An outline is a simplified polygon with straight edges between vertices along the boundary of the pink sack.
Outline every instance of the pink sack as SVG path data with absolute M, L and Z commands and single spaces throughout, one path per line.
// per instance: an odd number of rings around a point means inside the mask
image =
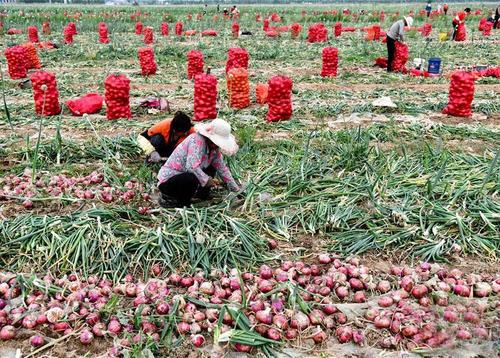
M 84 114 L 93 114 L 98 112 L 102 109 L 103 103 L 104 98 L 100 95 L 96 93 L 91 93 L 76 99 L 66 101 L 66 105 L 70 110 L 74 116 L 81 116 Z

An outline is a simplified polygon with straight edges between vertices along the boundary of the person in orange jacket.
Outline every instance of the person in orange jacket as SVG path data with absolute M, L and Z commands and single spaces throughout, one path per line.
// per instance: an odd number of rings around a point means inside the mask
M 443 10 L 446 17 L 448 10 L 449 7 L 447 3 L 446 2 L 443 6 Z
M 194 127 L 191 121 L 191 118 L 182 111 L 177 111 L 172 119 L 166 119 L 154 125 L 139 135 L 138 140 L 138 144 L 143 150 L 147 157 L 146 160 L 151 163 L 163 161 L 162 159 L 169 157 L 177 146 L 191 134 L 195 132 Z

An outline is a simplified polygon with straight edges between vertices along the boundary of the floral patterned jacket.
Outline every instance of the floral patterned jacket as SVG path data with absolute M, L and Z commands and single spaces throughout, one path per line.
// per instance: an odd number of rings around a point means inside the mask
M 194 133 L 187 137 L 174 151 L 167 161 L 160 170 L 157 177 L 159 181 L 158 186 L 176 175 L 188 172 L 193 173 L 198 179 L 201 186 L 206 186 L 210 177 L 202 171 L 211 165 L 216 169 L 217 173 L 226 184 L 231 191 L 237 191 L 240 189 L 223 160 L 221 152 L 217 150 L 210 151 L 206 142 L 205 137 L 197 133 Z

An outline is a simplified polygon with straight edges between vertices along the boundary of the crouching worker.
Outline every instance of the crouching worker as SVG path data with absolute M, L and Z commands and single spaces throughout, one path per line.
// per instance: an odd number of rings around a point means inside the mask
M 413 24 L 413 18 L 409 16 L 399 20 L 392 24 L 392 25 L 387 33 L 387 49 L 388 53 L 387 68 L 387 72 L 393 72 L 393 62 L 395 57 L 396 47 L 396 41 L 404 42 L 404 29 L 406 26 L 411 27 Z
M 156 124 L 139 135 L 138 139 L 138 143 L 145 153 L 147 157 L 147 162 L 154 163 L 159 162 L 170 156 L 176 147 L 191 134 L 194 133 L 194 128 L 192 123 L 190 117 L 181 111 L 177 111 L 172 119 L 166 119 Z
M 180 207 L 189 206 L 193 198 L 208 199 L 210 188 L 214 186 L 214 177 L 217 173 L 231 191 L 239 191 L 240 187 L 233 178 L 222 157 L 222 153 L 229 156 L 234 155 L 238 150 L 238 146 L 234 137 L 231 133 L 230 124 L 221 119 L 216 119 L 211 122 L 196 125 L 196 133 L 192 134 L 178 146 L 158 173 L 158 187 L 162 195 L 160 205 L 164 207 Z

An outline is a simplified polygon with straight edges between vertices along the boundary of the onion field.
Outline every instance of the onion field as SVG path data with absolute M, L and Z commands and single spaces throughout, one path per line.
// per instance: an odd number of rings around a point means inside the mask
M 422 5 L 368 4 L 260 6 L 239 6 L 239 15 L 226 16 L 214 6 L 93 6 L 5 5 L 0 12 L 2 92 L 0 126 L 0 357 L 222 357 L 228 355 L 256 357 L 362 357 L 383 354 L 389 357 L 448 356 L 492 357 L 498 355 L 500 271 L 498 264 L 500 238 L 500 31 L 487 24 L 493 6 L 475 4 L 465 19 L 465 41 L 449 40 L 454 15 L 463 9 L 463 4 L 451 4 L 447 14 L 437 11 L 437 2 L 428 18 Z M 158 164 L 148 164 L 137 140 L 139 133 L 182 110 L 195 120 L 208 121 L 216 116 L 229 122 L 240 148 L 236 155 L 224 158 L 236 180 L 243 184 L 241 192 L 229 193 L 224 186 L 216 186 L 209 201 L 195 201 L 191 207 L 164 209 L 158 203 Z M 387 54 L 385 34 L 394 22 L 410 15 L 414 23 L 404 30 L 408 54 L 396 53 L 399 71 L 388 73 L 383 66 Z M 91 114 L 75 115 L 76 99 L 90 94 L 96 109 Z M 428 70 L 429 58 L 441 60 L 438 74 Z M 415 59 L 425 59 L 425 65 L 417 69 Z

